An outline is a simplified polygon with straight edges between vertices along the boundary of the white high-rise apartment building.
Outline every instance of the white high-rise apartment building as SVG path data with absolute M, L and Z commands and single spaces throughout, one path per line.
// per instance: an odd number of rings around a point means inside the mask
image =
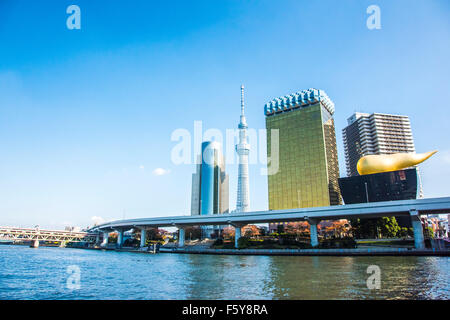
M 345 155 L 347 174 L 349 176 L 358 176 L 357 163 L 360 158 L 367 155 L 372 155 L 400 153 L 415 153 L 415 148 L 411 128 L 409 116 L 375 113 L 370 114 L 364 113 L 356 113 L 348 119 L 348 126 L 343 129 L 343 136 Z

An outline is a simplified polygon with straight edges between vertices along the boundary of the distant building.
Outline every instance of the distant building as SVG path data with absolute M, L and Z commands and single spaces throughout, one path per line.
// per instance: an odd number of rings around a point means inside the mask
M 376 113 L 369 114 L 365 113 L 354 113 L 348 120 L 348 126 L 343 129 L 343 138 L 346 164 L 347 176 L 358 176 L 357 167 L 357 163 L 360 158 L 367 155 L 375 155 L 399 153 L 414 153 L 415 149 L 409 117 L 407 116 Z
M 198 162 L 196 166 L 196 173 L 193 174 L 192 179 L 191 211 L 191 215 L 204 215 L 224 213 L 229 213 L 229 181 L 228 176 L 225 172 L 225 164 L 220 145 L 218 142 L 202 142 L 202 154 L 198 158 Z M 203 227 L 203 237 L 210 237 L 210 233 L 212 233 L 214 228 L 208 227 Z
M 424 226 L 432 229 L 435 237 L 438 238 L 444 238 L 448 237 L 448 219 L 442 218 L 438 215 L 431 215 L 424 219 Z
M 66 231 L 75 232 L 81 232 L 81 228 L 76 226 L 66 226 L 64 230 Z
M 289 95 L 274 99 L 265 105 L 267 136 L 267 155 L 270 160 L 272 155 L 271 144 L 271 129 L 278 130 L 279 141 L 278 145 L 279 165 L 278 172 L 268 175 L 269 210 L 337 205 L 341 203 L 340 191 L 338 185 L 339 171 L 336 142 L 335 129 L 333 117 L 334 111 L 334 104 L 323 90 L 309 89 Z M 274 231 L 273 225 L 268 228 Z

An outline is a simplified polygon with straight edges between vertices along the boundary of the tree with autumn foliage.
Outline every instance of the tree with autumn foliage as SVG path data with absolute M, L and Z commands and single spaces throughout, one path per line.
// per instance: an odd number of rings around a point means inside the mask
M 285 233 L 289 235 L 302 236 L 300 235 L 305 236 L 310 234 L 310 227 L 308 222 L 302 221 L 304 222 L 292 222 L 287 224 L 284 229 Z
M 247 225 L 242 228 L 242 233 L 244 237 L 254 237 L 259 236 L 261 232 L 260 232 L 259 228 L 255 225 Z
M 198 226 L 190 226 L 185 228 L 185 237 L 190 240 L 201 239 L 202 235 L 202 231 L 200 227 Z
M 235 229 L 233 227 L 229 226 L 223 228 L 222 233 L 222 237 L 225 239 L 230 239 L 235 237 Z
M 349 236 L 351 231 L 351 227 L 347 220 L 339 220 L 335 221 L 332 221 L 331 225 L 326 226 L 324 231 L 327 235 L 331 235 L 335 238 L 342 238 L 347 237 Z

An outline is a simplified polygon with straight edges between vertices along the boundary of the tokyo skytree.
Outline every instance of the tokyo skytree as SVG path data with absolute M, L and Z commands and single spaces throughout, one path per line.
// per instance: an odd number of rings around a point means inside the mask
M 245 212 L 249 211 L 249 180 L 248 161 L 248 157 L 250 149 L 250 145 L 248 144 L 247 131 L 248 125 L 247 127 L 246 119 L 244 113 L 244 87 L 245 86 L 241 85 L 241 109 L 240 122 L 238 127 L 239 129 L 239 142 L 236 146 L 236 151 L 238 155 L 239 159 L 238 182 L 236 212 Z

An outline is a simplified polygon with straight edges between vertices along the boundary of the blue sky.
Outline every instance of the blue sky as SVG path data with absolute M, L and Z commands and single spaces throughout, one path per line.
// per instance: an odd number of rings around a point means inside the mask
M 450 89 L 450 5 L 447 0 L 387 1 L 376 0 L 312 1 L 79 1 L 44 1 L 0 0 L 0 225 L 60 227 L 67 225 L 91 226 L 93 216 L 108 219 L 189 214 L 192 165 L 175 165 L 171 160 L 171 150 L 177 144 L 170 139 L 173 131 L 181 127 L 193 132 L 194 120 L 203 120 L 203 128 L 234 129 L 239 121 L 240 83 L 246 86 L 247 121 L 252 128 L 265 128 L 263 105 L 273 98 L 311 87 L 324 89 L 336 104 L 335 118 L 341 175 L 346 175 L 341 133 L 349 116 L 355 111 L 403 114 L 410 116 L 417 152 L 440 151 L 421 166 L 425 196 L 449 196 L 450 158 L 450 143 L 448 139 Z M 251 207 L 256 210 L 267 209 L 267 177 L 260 175 L 261 165 L 251 165 Z M 368 30 L 366 8 L 373 3 L 381 7 L 381 30 Z M 66 8 L 73 3 L 81 8 L 81 30 L 68 30 Z M 230 164 L 230 207 L 235 208 L 237 166 Z M 168 174 L 154 175 L 155 168 L 163 168 Z

